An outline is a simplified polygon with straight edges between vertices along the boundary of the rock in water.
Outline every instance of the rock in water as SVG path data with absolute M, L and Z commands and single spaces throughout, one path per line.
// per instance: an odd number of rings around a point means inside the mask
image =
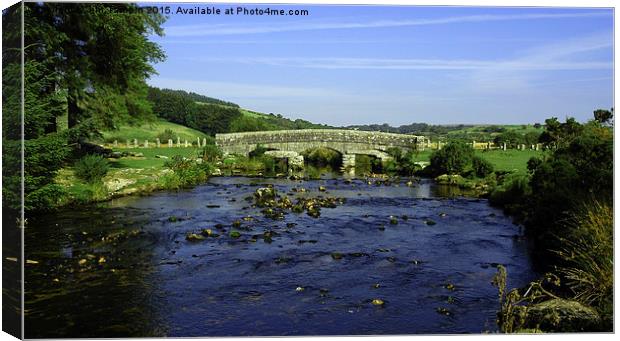
M 195 241 L 204 240 L 205 238 L 204 236 L 197 234 L 194 233 L 190 233 L 186 235 L 186 240 L 191 241 Z
M 386 303 L 383 300 L 379 299 L 373 299 L 371 303 L 376 306 L 382 306 Z

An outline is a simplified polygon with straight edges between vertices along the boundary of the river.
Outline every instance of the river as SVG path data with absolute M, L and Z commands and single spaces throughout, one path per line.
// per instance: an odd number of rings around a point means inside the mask
M 409 187 L 403 182 L 386 185 L 364 179 L 346 180 L 340 177 L 304 181 L 300 180 L 235 177 L 214 177 L 206 184 L 180 192 L 161 192 L 145 197 L 123 197 L 104 204 L 29 218 L 25 236 L 26 258 L 33 261 L 26 265 L 26 337 L 230 336 L 265 335 L 442 334 L 496 332 L 497 289 L 490 284 L 497 264 L 503 264 L 508 270 L 508 287 L 519 287 L 536 278 L 520 228 L 485 200 L 456 196 L 426 179 Z M 320 218 L 290 211 L 281 221 L 267 218 L 245 198 L 270 183 L 282 194 L 291 198 L 324 196 L 344 198 L 344 203 L 334 208 L 322 208 Z M 187 233 L 198 233 L 206 227 L 221 235 L 197 241 L 186 240 Z M 241 231 L 239 239 L 228 236 L 231 230 Z M 240 227 L 230 227 L 235 220 L 241 221 Z M 271 238 L 263 238 L 265 231 L 271 231 Z M 381 300 L 383 304 L 373 304 L 373 300 Z

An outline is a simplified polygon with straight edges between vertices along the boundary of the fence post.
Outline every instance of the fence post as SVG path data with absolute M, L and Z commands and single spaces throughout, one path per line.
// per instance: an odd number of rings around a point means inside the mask
M 156 138 L 156 144 L 157 148 L 160 148 L 161 142 L 160 144 L 160 139 L 158 138 Z
M 168 147 L 171 148 L 173 147 L 173 141 L 172 139 L 168 139 Z
M 138 140 L 136 139 L 134 139 L 134 148 L 138 148 Z
M 177 136 L 177 147 L 181 147 L 181 142 L 180 137 Z

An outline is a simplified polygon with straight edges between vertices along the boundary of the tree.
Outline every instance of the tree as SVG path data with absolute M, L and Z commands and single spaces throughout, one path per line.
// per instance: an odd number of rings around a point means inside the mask
M 529 131 L 531 132 L 527 132 L 523 137 L 523 142 L 527 145 L 533 145 L 538 143 L 541 134 L 537 132 L 533 131 Z
M 610 123 L 612 118 L 613 118 L 613 107 L 611 110 L 599 109 L 595 110 L 593 114 L 594 114 L 594 119 L 600 123 L 602 124 L 606 124 Z
M 567 118 L 565 123 L 560 123 L 557 118 L 553 117 L 545 121 L 545 131 L 540 135 L 539 142 L 543 143 L 545 146 L 556 149 L 566 147 L 576 136 L 580 134 L 583 128 L 574 118 Z
M 230 130 L 231 122 L 242 114 L 237 108 L 225 107 L 209 104 L 201 104 L 203 105 L 198 105 L 192 110 L 187 118 L 187 125 L 192 128 L 199 130 L 210 135 L 214 135 L 217 133 L 227 132 Z
M 528 203 L 524 218 L 528 233 L 533 236 L 539 250 L 546 254 L 546 250 L 556 250 L 560 247 L 562 242 L 557 236 L 563 236 L 571 232 L 565 230 L 565 224 L 561 223 L 566 220 L 574 208 L 589 200 L 594 200 L 605 203 L 613 203 L 613 132 L 611 128 L 603 126 L 596 120 L 580 126 L 578 130 L 571 126 L 571 131 L 581 131 L 578 135 L 572 136 L 569 142 L 565 137 L 558 138 L 564 140 L 550 157 L 543 159 L 531 159 L 528 163 L 528 168 L 531 174 L 530 185 L 533 193 L 524 201 Z M 559 126 L 555 125 L 553 129 L 557 131 Z
M 483 178 L 487 176 L 493 172 L 494 171 L 494 167 L 493 166 L 490 162 L 483 158 L 478 156 L 474 156 L 472 159 L 472 167 L 474 174 L 478 177 Z
M 139 10 L 135 4 L 88 4 L 42 3 L 33 2 L 25 4 L 25 45 L 33 47 L 26 50 L 25 60 L 48 61 L 48 73 L 57 75 L 57 81 L 54 88 L 66 91 L 68 122 L 70 128 L 89 121 L 97 128 L 114 128 L 119 121 L 138 121 L 153 117 L 147 97 L 145 79 L 155 72 L 151 64 L 164 59 L 164 54 L 158 45 L 148 40 L 147 35 L 153 33 L 163 35 L 161 27 L 165 17 L 150 11 Z
M 468 144 L 460 142 L 450 142 L 443 148 L 434 152 L 431 156 L 430 161 L 430 166 L 433 170 L 435 174 L 457 174 L 461 173 L 471 164 L 474 153 L 473 148 Z
M 56 172 L 70 155 L 71 147 L 76 147 L 102 128 L 113 128 L 120 122 L 140 121 L 152 117 L 150 105 L 146 98 L 146 78 L 155 72 L 151 64 L 164 58 L 161 48 L 146 38 L 151 33 L 162 34 L 163 16 L 140 10 L 134 4 L 81 4 L 38 2 L 24 3 L 24 110 L 24 189 L 27 210 L 53 207 L 60 197 L 60 188 L 52 182 Z M 3 166 L 3 178 L 6 184 L 4 193 L 17 193 L 20 186 L 19 159 L 21 140 L 21 117 L 19 107 L 21 59 L 20 37 L 21 30 L 16 19 L 21 17 L 21 6 L 14 6 L 3 12 L 3 47 L 3 84 L 3 154 L 17 162 Z M 7 205 L 19 205 L 19 200 L 7 200 Z
M 516 148 L 518 145 L 523 143 L 523 136 L 515 131 L 513 130 L 509 130 L 495 137 L 494 142 L 497 145 L 503 145 L 505 142 L 508 147 L 512 148 Z

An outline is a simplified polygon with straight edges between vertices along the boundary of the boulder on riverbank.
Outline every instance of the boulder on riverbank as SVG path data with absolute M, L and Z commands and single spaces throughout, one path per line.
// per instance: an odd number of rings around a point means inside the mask
M 576 301 L 561 299 L 552 299 L 528 307 L 524 325 L 525 328 L 539 329 L 545 332 L 589 332 L 596 331 L 601 322 L 600 315 L 592 308 L 584 305 Z

